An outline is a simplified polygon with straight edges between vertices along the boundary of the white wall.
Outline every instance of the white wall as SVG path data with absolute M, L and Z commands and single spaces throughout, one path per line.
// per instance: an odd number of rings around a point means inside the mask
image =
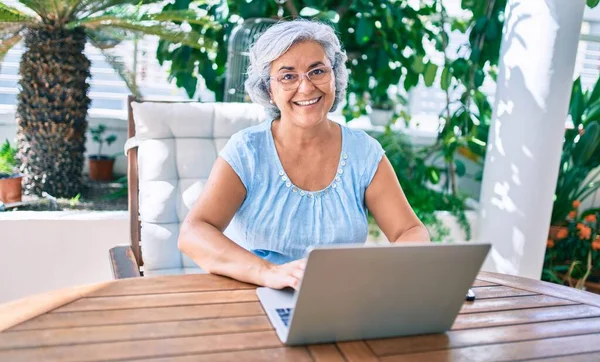
M 113 279 L 109 256 L 109 249 L 117 245 L 125 245 L 129 243 L 129 224 L 127 212 L 35 212 L 22 211 L 0 213 L 0 303 L 43 292 L 67 287 L 105 281 Z

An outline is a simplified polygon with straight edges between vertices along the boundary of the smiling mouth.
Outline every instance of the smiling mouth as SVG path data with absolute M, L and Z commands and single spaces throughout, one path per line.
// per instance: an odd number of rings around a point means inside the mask
M 315 98 L 310 100 L 304 101 L 292 102 L 296 105 L 301 106 L 309 106 L 314 104 L 320 101 L 322 97 L 322 96 Z

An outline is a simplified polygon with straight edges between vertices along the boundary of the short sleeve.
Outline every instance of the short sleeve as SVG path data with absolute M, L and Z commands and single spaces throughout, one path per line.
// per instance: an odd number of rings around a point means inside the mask
M 254 158 L 251 144 L 245 139 L 243 132 L 238 132 L 231 137 L 223 149 L 219 152 L 219 156 L 225 160 L 232 168 L 238 176 L 246 189 L 247 192 L 251 189 L 253 177 L 252 172 L 254 168 Z
M 367 188 L 370 184 L 377 170 L 381 160 L 385 152 L 380 143 L 375 139 L 369 135 L 365 133 L 364 136 L 364 141 L 366 144 L 364 148 L 365 152 L 364 167 L 363 173 L 361 179 L 361 187 Z

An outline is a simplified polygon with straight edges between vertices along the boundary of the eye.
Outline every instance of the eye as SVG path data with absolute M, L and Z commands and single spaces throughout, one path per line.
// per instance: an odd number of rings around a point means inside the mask
M 325 73 L 325 70 L 320 68 L 316 69 L 315 69 L 310 72 L 311 75 L 320 75 Z
M 295 73 L 284 73 L 279 76 L 279 80 L 287 82 L 296 80 L 298 77 L 299 76 Z

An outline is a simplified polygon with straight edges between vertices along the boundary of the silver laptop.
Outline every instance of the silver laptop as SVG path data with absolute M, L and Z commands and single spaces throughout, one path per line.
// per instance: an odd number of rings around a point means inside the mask
M 297 292 L 291 289 L 277 290 L 266 288 L 257 288 L 257 294 L 280 339 L 284 344 L 291 345 L 423 334 L 442 333 L 450 329 L 465 300 L 465 296 L 475 279 L 490 248 L 490 243 L 469 243 L 455 244 L 425 243 L 405 243 L 367 246 L 363 244 L 321 247 L 310 249 L 303 279 Z

